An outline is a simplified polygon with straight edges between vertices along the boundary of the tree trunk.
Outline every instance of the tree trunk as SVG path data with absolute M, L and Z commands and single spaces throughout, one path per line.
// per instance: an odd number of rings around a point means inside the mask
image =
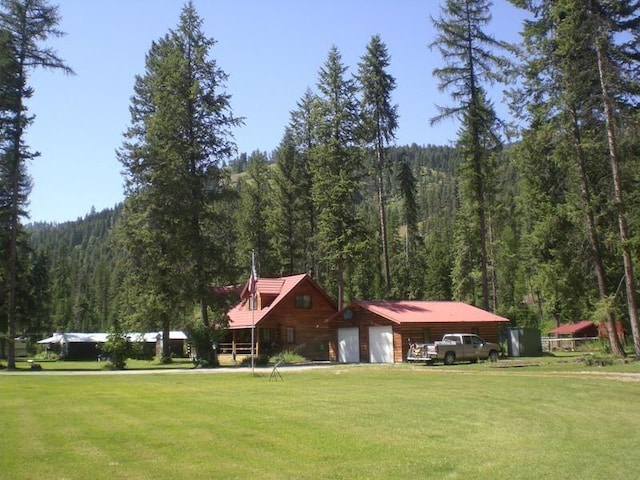
M 337 263 L 337 270 L 338 279 L 337 277 L 338 289 L 338 299 L 337 303 L 338 303 L 337 307 L 339 312 L 343 308 L 344 300 L 344 261 L 341 257 Z
M 629 246 L 629 236 L 625 208 L 623 201 L 622 185 L 620 167 L 615 130 L 613 103 L 607 87 L 606 75 L 607 71 L 605 64 L 606 60 L 602 42 L 605 40 L 599 36 L 595 40 L 599 72 L 607 129 L 607 136 L 609 149 L 616 208 L 618 219 L 620 241 L 623 257 L 627 302 L 636 358 L 640 360 L 640 327 L 635 293 L 636 287 L 633 269 L 633 262 Z M 617 330 L 613 324 L 613 330 L 609 329 L 609 336 L 617 336 Z
M 7 295 L 8 325 L 7 332 L 8 338 L 7 365 L 8 369 L 16 369 L 15 356 L 15 336 L 17 319 L 16 310 L 17 270 L 17 241 L 19 225 L 19 212 L 20 180 L 21 148 L 23 132 L 22 121 L 22 114 L 23 106 L 22 95 L 20 95 L 18 101 L 13 121 L 14 127 L 11 150 L 9 154 L 10 173 L 11 203 L 9 207 L 9 243 L 8 247 L 9 253 L 7 269 Z M 24 54 L 20 54 L 20 63 L 19 86 L 23 89 L 24 81 Z
M 17 245 L 15 232 L 16 226 L 12 218 L 11 220 L 9 246 L 8 283 L 7 287 L 8 291 L 7 307 L 8 311 L 8 333 L 7 365 L 8 369 L 16 369 L 15 354 L 15 341 L 16 311 L 16 283 Z
M 161 363 L 169 363 L 171 360 L 170 335 L 170 321 L 167 317 L 162 323 L 163 332 L 162 345 L 162 354 Z
M 203 324 L 205 327 L 209 327 L 210 325 L 208 313 L 208 307 L 206 299 L 204 297 L 200 299 L 200 305 L 201 313 Z
M 582 148 L 581 136 L 575 111 L 571 108 L 572 120 L 573 134 L 581 182 L 581 195 L 584 206 L 591 249 L 592 259 L 596 275 L 600 299 L 606 302 L 608 298 L 606 275 L 601 253 L 594 215 L 593 212 L 585 160 Z M 610 347 L 613 354 L 619 357 L 624 357 L 625 353 L 623 348 L 617 335 L 609 333 L 609 339 Z M 616 323 L 615 316 L 612 310 L 608 308 L 606 314 L 607 329 L 611 332 L 616 332 Z
M 496 250 L 495 246 L 496 244 L 494 236 L 493 225 L 492 217 L 489 220 L 489 246 L 491 257 L 491 282 L 492 304 L 492 311 L 497 313 L 498 307 L 498 278 L 496 264 Z
M 477 200 L 482 203 L 478 206 L 479 228 L 480 247 L 481 259 L 481 283 L 482 291 L 483 309 L 490 311 L 489 286 L 488 271 L 487 264 L 488 266 L 486 239 L 486 218 L 485 214 L 483 189 L 479 187 Z
M 376 148 L 377 160 L 377 190 L 380 219 L 380 230 L 384 273 L 386 293 L 389 294 L 391 287 L 391 280 L 389 254 L 388 250 L 387 233 L 384 195 L 383 174 L 383 159 L 382 142 L 378 135 Z

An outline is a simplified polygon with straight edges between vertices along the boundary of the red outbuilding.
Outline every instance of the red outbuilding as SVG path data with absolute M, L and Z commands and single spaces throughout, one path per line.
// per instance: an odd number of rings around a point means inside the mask
M 598 327 L 593 321 L 580 321 L 580 322 L 562 325 L 549 331 L 548 333 L 551 338 L 590 338 L 599 336 Z

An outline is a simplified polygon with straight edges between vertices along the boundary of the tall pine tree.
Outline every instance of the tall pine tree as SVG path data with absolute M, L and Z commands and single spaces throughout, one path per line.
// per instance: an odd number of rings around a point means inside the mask
M 438 34 L 431 46 L 437 48 L 443 58 L 444 66 L 433 70 L 433 74 L 439 79 L 439 89 L 449 91 L 454 104 L 448 107 L 439 107 L 439 114 L 432 119 L 432 124 L 448 117 L 461 120 L 462 127 L 459 142 L 462 148 L 464 161 L 467 166 L 462 173 L 464 182 L 468 187 L 471 195 L 467 202 L 468 213 L 476 226 L 471 238 L 464 240 L 479 244 L 478 256 L 481 288 L 482 307 L 489 310 L 491 305 L 489 282 L 488 211 L 490 207 L 488 196 L 492 174 L 489 161 L 493 150 L 499 147 L 495 112 L 485 93 L 484 86 L 505 80 L 505 73 L 510 67 L 504 53 L 510 50 L 510 46 L 504 42 L 497 40 L 483 30 L 491 21 L 490 8 L 492 4 L 489 0 L 447 0 L 442 8 L 441 17 L 432 20 Z M 460 257 L 457 264 L 462 266 L 464 262 Z M 467 265 L 463 270 L 467 271 L 473 265 Z
M 275 154 L 275 163 L 273 175 L 273 203 L 270 218 L 269 228 L 272 244 L 279 266 L 277 274 L 288 275 L 305 271 L 305 248 L 308 238 L 311 234 L 311 226 L 307 205 L 308 193 L 305 180 L 305 167 L 302 156 L 298 151 L 291 130 L 287 129 L 283 138 Z
M 289 128 L 292 140 L 296 147 L 299 163 L 299 175 L 296 181 L 299 187 L 301 210 L 308 226 L 308 234 L 304 243 L 304 270 L 315 278 L 318 274 L 318 262 L 319 254 L 317 246 L 317 226 L 318 222 L 316 208 L 312 198 L 313 175 L 311 166 L 313 150 L 318 142 L 318 130 L 319 98 L 308 88 L 304 95 L 297 103 L 297 109 L 291 112 Z
M 265 276 L 273 275 L 276 268 L 273 254 L 270 248 L 271 243 L 268 225 L 268 216 L 271 209 L 271 173 L 265 153 L 254 151 L 249 157 L 245 176 L 242 177 L 238 183 L 240 203 L 237 213 L 239 242 L 237 246 L 238 256 L 237 263 L 247 268 L 251 267 L 252 252 L 254 252 L 259 274 Z
M 318 106 L 318 141 L 313 150 L 312 170 L 313 174 L 313 199 L 318 216 L 318 225 L 317 236 L 320 250 L 330 270 L 337 289 L 338 307 L 342 307 L 344 299 L 344 275 L 347 265 L 354 258 L 363 235 L 363 230 L 356 209 L 356 198 L 361 189 L 358 176 L 361 172 L 362 162 L 358 146 L 357 130 L 359 119 L 356 98 L 356 87 L 353 80 L 345 77 L 347 69 L 343 64 L 338 48 L 333 46 L 324 65 L 320 70 L 318 82 L 319 97 Z
M 37 157 L 38 153 L 30 151 L 24 141 L 26 129 L 33 121 L 33 117 L 27 113 L 26 100 L 32 97 L 34 91 L 28 84 L 29 73 L 36 68 L 59 70 L 69 73 L 73 72 L 54 51 L 44 45 L 47 39 L 64 35 L 57 27 L 60 19 L 57 7 L 52 6 L 45 0 L 3 0 L 0 4 L 0 24 L 1 40 L 7 48 L 2 55 L 10 53 L 1 60 L 4 65 L 2 95 L 10 103 L 3 105 L 5 112 L 0 139 L 3 148 L 0 152 L 0 184 L 2 227 L 2 235 L 7 246 L 5 259 L 8 324 L 8 368 L 15 368 L 15 356 L 13 340 L 18 319 L 17 299 L 19 256 L 19 245 L 23 230 L 20 219 L 27 215 L 25 209 L 31 185 L 31 181 L 27 172 L 27 162 Z
M 384 175 L 389 169 L 386 147 L 395 139 L 395 132 L 398 126 L 397 105 L 392 104 L 391 94 L 395 88 L 395 78 L 387 72 L 390 62 L 390 58 L 386 46 L 382 41 L 379 35 L 374 35 L 367 47 L 366 54 L 361 58 L 357 78 L 360 86 L 361 96 L 360 108 L 363 125 L 363 135 L 366 145 L 371 146 L 375 157 L 374 165 L 380 225 L 380 238 L 385 284 L 387 294 L 391 289 L 391 279 L 386 219 L 386 207 L 384 185 Z
M 137 313 L 156 314 L 150 318 L 159 318 L 164 333 L 163 358 L 169 358 L 169 332 L 173 319 L 192 302 L 198 301 L 203 324 L 208 325 L 208 287 L 215 277 L 225 276 L 220 263 L 214 261 L 223 246 L 216 236 L 216 202 L 222 198 L 225 183 L 221 165 L 235 150 L 231 129 L 242 122 L 232 114 L 229 95 L 223 90 L 227 76 L 209 56 L 215 41 L 205 36 L 193 2 L 188 2 L 182 10 L 178 27 L 153 44 L 146 58 L 145 74 L 136 77 L 131 107 L 131 125 L 125 134 L 125 140 L 118 156 L 124 168 L 127 197 L 122 219 L 124 245 L 134 268 L 134 282 L 141 294 L 142 304 L 136 305 Z
M 612 274 L 610 252 L 605 247 L 604 239 L 608 237 L 613 225 L 606 199 L 609 187 L 603 180 L 607 178 L 606 163 L 602 162 L 606 147 L 598 87 L 600 82 L 597 67 L 597 56 L 593 43 L 593 31 L 589 31 L 589 22 L 584 2 L 561 1 L 524 2 L 514 1 L 517 5 L 526 6 L 534 16 L 534 20 L 528 22 L 524 31 L 524 80 L 517 108 L 526 100 L 532 119 L 523 136 L 523 144 L 536 151 L 546 151 L 562 170 L 559 177 L 566 186 L 569 210 L 564 209 L 567 220 L 572 218 L 571 211 L 580 211 L 583 217 L 581 222 L 576 219 L 576 226 L 587 233 L 585 242 L 589 247 L 588 257 L 593 268 L 599 300 L 610 331 L 615 331 L 615 312 L 611 304 L 613 296 L 612 287 L 618 280 Z M 610 345 L 615 355 L 623 356 L 624 352 L 616 335 L 609 335 Z M 566 231 L 560 231 L 558 241 L 565 243 L 569 237 Z M 576 293 L 578 282 L 574 282 L 574 286 L 563 291 Z M 534 176 L 546 170 L 535 167 L 531 170 Z M 529 161 L 539 162 L 540 155 L 529 156 Z M 552 179 L 543 189 L 559 184 Z M 578 249 L 574 248 L 570 255 L 574 258 Z M 580 200 L 574 206 L 573 197 Z M 544 221 L 550 225 L 559 223 Z M 554 258 L 562 258 L 555 253 Z
M 637 304 L 636 280 L 634 274 L 634 264 L 630 243 L 632 239 L 628 222 L 623 183 L 623 160 L 618 138 L 618 132 L 638 103 L 640 93 L 640 47 L 637 42 L 640 35 L 640 18 L 638 14 L 640 2 L 628 0 L 605 1 L 591 0 L 587 5 L 589 17 L 594 33 L 594 40 L 601 91 L 602 105 L 604 112 L 614 197 L 623 262 L 628 310 L 636 358 L 640 358 L 640 325 Z M 635 37 L 635 41 L 615 42 L 621 37 Z M 615 335 L 616 330 L 612 330 L 609 335 Z

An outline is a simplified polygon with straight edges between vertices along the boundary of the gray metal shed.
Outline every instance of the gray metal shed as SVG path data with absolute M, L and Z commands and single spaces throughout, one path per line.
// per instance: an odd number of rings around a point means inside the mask
M 541 334 L 539 330 L 535 328 L 519 327 L 508 328 L 508 356 L 513 357 L 538 356 L 542 356 Z

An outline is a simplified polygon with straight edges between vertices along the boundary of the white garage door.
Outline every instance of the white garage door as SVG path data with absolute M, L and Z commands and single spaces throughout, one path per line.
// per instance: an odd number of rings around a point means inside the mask
M 391 326 L 376 326 L 369 328 L 369 336 L 370 358 L 370 363 L 394 363 L 393 348 L 393 334 Z
M 355 328 L 338 328 L 338 361 L 342 363 L 360 363 L 359 344 L 359 330 L 356 326 Z

